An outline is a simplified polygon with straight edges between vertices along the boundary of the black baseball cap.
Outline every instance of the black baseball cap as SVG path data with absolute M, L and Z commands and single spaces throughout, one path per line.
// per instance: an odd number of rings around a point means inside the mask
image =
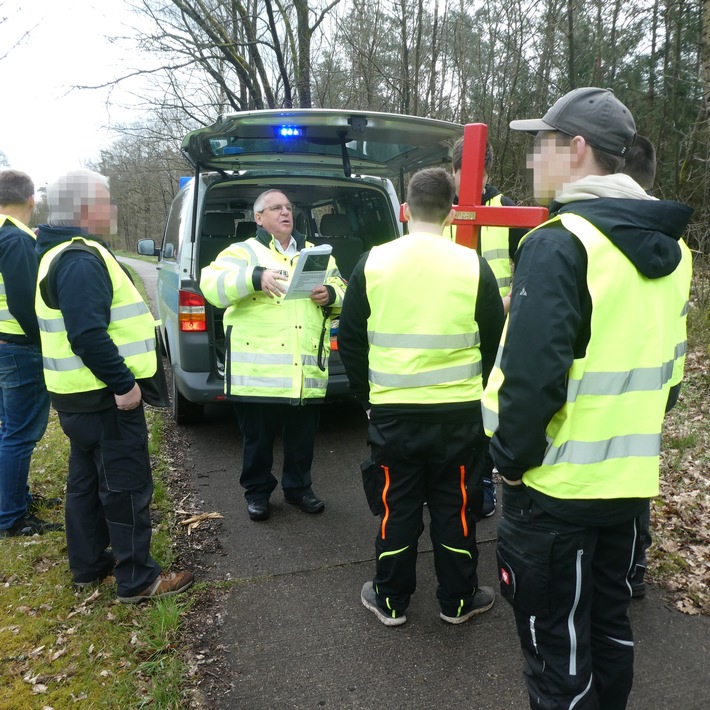
M 591 145 L 600 150 L 622 157 L 634 140 L 636 133 L 635 123 L 632 114 L 624 104 L 616 98 L 612 90 L 593 87 L 585 87 L 570 91 L 558 100 L 541 119 L 514 120 L 510 124 L 511 129 L 535 134 L 541 131 L 559 131 L 571 136 L 582 136 Z

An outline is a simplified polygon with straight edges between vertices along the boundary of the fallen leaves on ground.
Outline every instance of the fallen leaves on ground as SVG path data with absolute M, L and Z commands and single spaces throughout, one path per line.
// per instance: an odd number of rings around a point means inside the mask
M 703 347 L 689 351 L 686 361 L 686 372 L 679 403 L 666 418 L 661 456 L 660 496 L 652 502 L 651 532 L 655 540 L 649 552 L 649 578 L 671 592 L 674 606 L 684 613 L 710 615 L 710 374 L 708 370 L 708 357 Z

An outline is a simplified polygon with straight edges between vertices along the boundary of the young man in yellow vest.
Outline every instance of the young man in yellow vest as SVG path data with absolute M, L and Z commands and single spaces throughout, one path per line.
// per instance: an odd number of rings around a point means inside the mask
M 61 529 L 61 525 L 47 522 L 34 515 L 42 502 L 54 508 L 61 501 L 31 495 L 27 484 L 31 457 L 37 443 L 43 436 L 48 421 L 49 401 L 43 378 L 39 331 L 33 305 L 38 263 L 35 251 L 35 235 L 27 226 L 34 208 L 34 185 L 28 174 L 8 169 L 0 171 L 0 538 L 38 534 Z
M 376 543 L 376 577 L 362 586 L 361 603 L 388 627 L 403 624 L 410 599 L 416 588 L 417 541 L 423 530 L 422 508 L 428 502 L 441 620 L 458 625 L 491 608 L 495 598 L 492 588 L 478 586 L 475 515 L 481 516 L 483 443 L 480 397 L 495 356 L 503 323 L 503 308 L 492 270 L 472 249 L 453 243 L 442 233 L 453 217 L 454 184 L 451 175 L 440 168 L 418 171 L 409 181 L 405 209 L 409 222 L 408 235 L 372 249 L 355 267 L 348 285 L 340 321 L 339 350 L 352 389 L 369 415 L 368 439 L 374 464 L 362 472 L 372 512 L 381 516 Z
M 136 603 L 185 591 L 194 579 L 190 572 L 164 573 L 150 554 L 151 522 L 149 509 L 153 486 L 141 385 L 157 372 L 154 321 L 139 292 L 101 239 L 110 235 L 115 218 L 106 177 L 85 169 L 66 173 L 47 186 L 49 225 L 40 225 L 38 237 L 40 260 L 35 306 L 41 334 L 45 381 L 62 427 L 71 444 L 67 482 L 65 517 L 69 563 L 75 588 L 90 586 L 113 574 L 116 580 L 118 599 L 124 603 Z
M 480 228 L 477 251 L 487 262 L 494 273 L 503 303 L 505 314 L 509 309 L 512 274 L 511 264 L 519 242 L 528 230 L 520 228 L 492 227 L 485 226 Z M 488 141 L 485 154 L 481 204 L 497 206 L 514 206 L 513 200 L 501 194 L 499 190 L 488 182 L 493 160 L 492 147 Z M 487 518 L 495 514 L 497 502 L 496 489 L 493 481 L 494 463 L 486 450 L 483 478 L 483 488 L 484 494 L 482 516 Z M 452 169 L 457 195 L 460 191 L 463 145 L 463 137 L 454 144 L 452 158 Z M 456 225 L 451 225 L 447 229 L 451 239 L 455 241 Z
M 525 678 L 532 708 L 591 710 L 625 709 L 633 681 L 633 637 L 627 612 L 631 594 L 630 577 L 639 530 L 638 519 L 659 488 L 659 453 L 664 414 L 672 389 L 682 378 L 685 348 L 685 323 L 691 274 L 691 256 L 681 237 L 693 211 L 682 204 L 655 200 L 621 170 L 636 133 L 632 113 L 607 89 L 585 87 L 567 93 L 540 119 L 513 121 L 510 128 L 536 135 L 531 158 L 536 198 L 550 205 L 550 220 L 527 234 L 518 248 L 510 313 L 497 362 L 483 397 L 485 428 L 492 437 L 490 450 L 503 481 L 502 517 L 498 531 L 498 557 L 501 592 L 512 604 L 526 665 Z

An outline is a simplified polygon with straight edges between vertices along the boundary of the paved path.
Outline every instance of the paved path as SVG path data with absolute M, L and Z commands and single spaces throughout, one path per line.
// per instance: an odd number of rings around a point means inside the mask
M 421 537 L 417 589 L 404 627 L 385 628 L 359 603 L 361 584 L 372 575 L 376 520 L 366 507 L 359 477 L 359 463 L 365 453 L 365 420 L 358 408 L 326 407 L 319 432 L 314 470 L 315 490 L 328 502 L 324 515 L 309 517 L 282 502 L 278 491 L 273 495 L 273 517 L 265 523 L 249 522 L 237 478 L 242 445 L 234 422 L 222 409 L 209 410 L 204 424 L 179 430 L 185 445 L 187 467 L 202 511 L 220 511 L 225 517 L 216 530 L 223 552 L 203 555 L 202 579 L 229 583 L 203 621 L 211 636 L 210 648 L 223 644 L 230 668 L 213 683 L 209 707 L 232 709 L 384 708 L 422 710 L 511 710 L 528 707 L 522 679 L 522 661 L 510 608 L 499 596 L 493 610 L 460 627 L 448 626 L 438 618 L 431 546 L 427 531 Z M 651 587 L 645 600 L 633 603 L 630 610 L 636 638 L 636 678 L 629 705 L 630 710 L 701 710 L 710 707 L 710 619 L 684 615 L 667 608 L 662 592 Z M 481 582 L 494 584 L 495 518 L 479 525 Z M 137 262 L 150 277 L 155 265 Z M 277 454 L 274 470 L 280 470 L 280 458 Z

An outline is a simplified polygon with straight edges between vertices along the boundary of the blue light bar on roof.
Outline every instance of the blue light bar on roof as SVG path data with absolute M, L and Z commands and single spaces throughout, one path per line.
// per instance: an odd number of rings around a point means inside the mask
M 277 135 L 281 138 L 290 139 L 299 138 L 303 138 L 305 133 L 304 129 L 301 127 L 290 125 L 280 125 L 277 130 Z

